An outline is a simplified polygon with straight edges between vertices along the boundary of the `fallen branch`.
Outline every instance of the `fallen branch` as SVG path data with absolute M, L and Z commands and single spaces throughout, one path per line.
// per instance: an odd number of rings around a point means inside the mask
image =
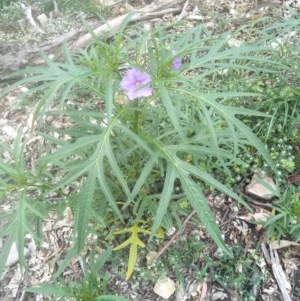
M 145 20 L 161 17 L 166 14 L 174 14 L 179 13 L 183 10 L 181 6 L 186 0 L 162 0 L 160 1 L 156 1 L 142 8 L 120 16 L 108 21 L 104 24 L 93 29 L 93 34 L 89 33 L 82 34 L 86 32 L 83 27 L 71 31 L 59 37 L 36 46 L 28 45 L 24 45 L 18 48 L 14 45 L 5 45 L 5 49 L 0 49 L 0 71 L 0 79 L 5 77 L 5 73 L 21 69 L 29 65 L 36 65 L 41 63 L 40 56 L 40 52 L 44 52 L 49 55 L 55 53 L 57 58 L 62 58 L 62 55 L 60 47 L 63 43 L 67 44 L 70 50 L 74 50 L 85 47 L 90 43 L 93 35 L 100 37 L 104 35 L 107 37 L 112 36 L 119 28 L 122 23 L 126 18 L 130 18 L 129 23 L 138 22 Z
M 188 14 L 186 9 L 187 9 L 189 2 L 189 0 L 187 0 L 184 5 L 182 9 L 180 14 L 178 15 L 177 20 L 178 21 L 182 20 L 183 18 L 187 16 L 187 14 Z
M 42 29 L 41 29 L 35 21 L 32 15 L 32 10 L 30 6 L 26 6 L 22 2 L 20 3 L 22 10 L 23 10 L 26 17 L 29 22 L 33 28 L 35 28 L 38 32 L 43 33 Z
M 125 19 L 132 13 L 132 16 L 129 23 L 155 18 L 171 13 L 176 13 L 181 12 L 182 8 L 178 5 L 184 3 L 184 0 L 176 0 L 178 1 L 170 0 L 166 1 L 162 1 L 162 4 L 158 5 L 154 4 L 155 3 L 150 4 L 139 10 L 122 15 L 114 19 L 109 21 L 101 26 L 97 28 L 93 31 L 93 35 L 100 36 L 109 34 L 113 34 L 120 26 Z M 89 33 L 87 33 L 71 46 L 71 49 L 82 48 L 86 46 L 90 41 L 92 39 L 92 35 Z M 174 6 L 176 3 L 176 7 L 170 9 L 171 6 Z
M 266 260 L 269 265 L 271 265 L 274 277 L 280 290 L 282 294 L 283 298 L 284 301 L 292 301 L 291 297 L 289 295 L 288 291 L 286 287 L 287 285 L 290 286 L 286 279 L 286 276 L 284 272 L 280 263 L 277 251 L 270 248 L 269 249 L 269 253 L 265 245 L 266 244 L 262 243 L 261 247 Z

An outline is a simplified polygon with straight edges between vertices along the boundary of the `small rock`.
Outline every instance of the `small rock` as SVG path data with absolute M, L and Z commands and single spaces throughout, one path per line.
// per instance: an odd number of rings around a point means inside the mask
M 224 258 L 224 253 L 222 249 L 220 248 L 219 248 L 214 252 L 213 256 L 218 259 L 222 258 L 223 256 Z
M 153 262 L 154 264 L 155 259 L 157 256 L 157 252 L 153 251 L 149 252 L 146 256 L 147 264 L 148 267 L 152 266 Z
M 188 288 L 186 287 L 187 285 L 182 283 L 178 285 L 178 288 L 176 292 L 176 301 L 199 300 L 197 299 L 197 295 L 199 294 L 199 287 L 201 290 L 201 282 L 200 284 L 196 282 L 192 282 L 188 284 Z
M 18 135 L 18 131 L 11 126 L 7 125 L 6 125 L 2 127 L 2 132 L 6 135 L 13 139 L 17 139 L 16 138 Z
M 228 296 L 227 295 L 227 294 L 221 291 L 220 291 L 213 293 L 212 298 L 212 300 L 217 300 L 215 301 L 219 300 L 218 301 L 222 300 L 226 300 Z
M 173 236 L 174 233 L 175 235 L 176 229 L 173 225 L 172 227 L 171 227 L 166 231 L 166 235 L 169 237 Z
M 17 247 L 15 243 L 16 242 L 14 242 L 11 247 L 11 249 L 8 257 L 6 263 L 6 267 L 10 267 L 11 266 L 18 262 L 19 259 L 18 254 Z M 25 246 L 24 251 L 24 255 L 26 258 L 29 254 L 30 252 Z
M 154 293 L 165 299 L 169 299 L 169 298 L 175 291 L 175 284 L 173 280 L 167 277 L 162 277 L 158 279 L 154 287 Z
M 271 177 L 266 176 L 262 176 L 258 174 L 254 174 L 254 175 L 249 185 L 246 186 L 245 190 L 246 194 L 252 195 L 252 196 L 260 198 L 260 199 L 269 200 L 276 196 L 276 195 L 273 190 L 277 191 L 276 190 L 276 185 Z
M 239 47 L 241 46 L 243 42 L 234 38 L 230 38 L 227 42 L 228 46 L 231 47 Z
M 48 17 L 43 13 L 41 14 L 38 16 L 37 15 L 37 19 L 39 22 L 43 27 L 46 26 L 47 22 L 48 24 Z

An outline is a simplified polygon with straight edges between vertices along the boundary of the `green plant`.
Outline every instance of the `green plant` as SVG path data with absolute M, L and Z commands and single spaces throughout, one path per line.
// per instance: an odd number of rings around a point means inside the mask
M 108 294 L 108 289 L 109 273 L 103 269 L 105 263 L 111 254 L 112 248 L 109 248 L 100 255 L 102 256 L 94 255 L 89 255 L 89 263 L 85 263 L 83 258 L 83 265 L 84 273 L 82 278 L 79 282 L 69 281 L 66 283 L 62 280 L 56 280 L 54 284 L 41 284 L 37 287 L 33 287 L 25 289 L 29 292 L 46 294 L 52 296 L 52 300 L 59 300 L 68 298 L 68 300 L 83 301 L 130 301 L 130 300 L 121 296 L 111 295 Z
M 182 233 L 182 237 L 177 241 L 175 240 L 173 244 L 162 254 L 157 259 L 153 260 L 157 254 L 157 252 L 153 251 L 161 248 L 161 240 L 155 239 L 149 244 L 147 249 L 142 249 L 140 253 L 140 264 L 135 268 L 135 272 L 132 276 L 131 281 L 138 286 L 140 285 L 140 279 L 143 278 L 146 283 L 150 283 L 154 285 L 157 279 L 171 275 L 175 277 L 176 281 L 186 287 L 188 284 L 186 277 L 188 273 L 188 279 L 192 279 L 203 280 L 207 275 L 207 269 L 212 265 L 207 261 L 202 267 L 201 265 L 203 258 L 203 253 L 207 250 L 208 244 L 204 243 L 200 238 L 186 233 Z M 147 266 L 143 265 L 146 256 L 147 262 Z
M 285 136 L 281 138 L 274 133 L 268 140 L 268 148 L 272 159 L 275 163 L 276 169 L 276 175 L 279 182 L 283 183 L 286 178 L 293 173 L 296 169 L 295 151 L 296 149 L 293 142 L 291 142 L 291 137 L 289 138 Z M 254 157 L 251 147 L 249 148 L 239 154 L 238 157 L 240 161 L 235 163 L 232 168 L 232 172 L 234 177 L 229 179 L 229 184 L 231 184 L 241 180 L 241 175 L 249 173 L 258 172 L 263 172 L 266 174 L 270 173 L 270 166 L 266 163 L 262 157 L 258 155 Z M 276 127 L 280 127 L 280 122 Z
M 80 252 L 90 231 L 100 222 L 102 226 L 108 228 L 118 226 L 120 233 L 134 232 L 133 240 L 127 241 L 131 254 L 127 279 L 131 274 L 138 250 L 136 246 L 141 245 L 138 234 L 146 235 L 149 242 L 161 227 L 168 230 L 173 223 L 180 223 L 181 208 L 173 204 L 188 202 L 214 241 L 228 257 L 233 254 L 224 242 L 205 196 L 205 189 L 212 187 L 228 195 L 244 206 L 249 207 L 239 196 L 211 175 L 212 167 L 222 169 L 230 175 L 230 166 L 239 161 L 238 153 L 251 146 L 262 156 L 269 166 L 275 167 L 265 147 L 253 132 L 241 119 L 247 117 L 267 117 L 269 115 L 252 110 L 225 104 L 227 100 L 244 98 L 250 101 L 260 95 L 244 91 L 220 91 L 214 88 L 217 74 L 225 69 L 238 70 L 241 74 L 252 72 L 277 72 L 286 66 L 268 59 L 266 53 L 273 53 L 273 49 L 264 45 L 249 45 L 233 48 L 227 47 L 228 35 L 217 38 L 204 37 L 202 25 L 192 29 L 179 37 L 167 32 L 167 28 L 160 28 L 151 32 L 145 32 L 135 27 L 131 28 L 132 35 L 127 35 L 124 29 L 131 18 L 130 14 L 115 35 L 108 41 L 94 37 L 94 45 L 72 56 L 64 47 L 65 61 L 61 63 L 52 61 L 44 55 L 46 66 L 30 68 L 16 73 L 25 77 L 5 90 L 10 91 L 19 85 L 29 86 L 29 91 L 24 95 L 39 96 L 34 118 L 40 134 L 47 142 L 48 152 L 40 164 L 47 167 L 46 174 L 51 174 L 48 193 L 56 194 L 64 201 L 66 196 L 60 193 L 67 188 L 70 192 L 67 197 L 77 199 L 71 204 L 75 213 L 74 247 L 60 266 L 56 276 L 62 272 L 71 258 Z M 146 229 L 137 229 L 140 221 L 146 221 Z M 174 62 L 178 57 L 183 61 L 180 71 L 178 61 Z M 134 84 L 127 82 L 128 78 L 136 80 Z M 52 119 L 64 122 L 51 123 Z M 1 257 L 2 264 L 6 257 Z M 116 238 L 118 244 L 124 245 Z
M 224 288 L 234 291 L 237 298 L 242 300 L 249 301 L 256 300 L 257 296 L 254 292 L 259 290 L 260 284 L 263 278 L 263 275 L 257 265 L 259 260 L 263 260 L 263 258 L 260 258 L 255 250 L 250 250 L 246 253 L 240 246 L 236 246 L 233 250 L 234 256 L 232 259 L 225 255 L 221 257 L 217 260 L 215 262 L 211 261 L 210 275 L 214 281 L 215 281 Z
M 11 0 L 1 0 L 0 3 L 0 7 L 2 8 L 9 5 L 11 2 Z
M 258 19 L 254 32 L 251 24 L 246 24 L 240 27 L 232 34 L 242 45 L 250 39 L 254 44 L 264 40 L 265 45 L 270 45 L 274 50 L 271 54 L 271 60 L 283 63 L 286 67 L 279 72 L 275 72 L 271 69 L 261 72 L 256 68 L 252 70 L 247 69 L 241 70 L 236 68 L 226 69 L 215 76 L 220 80 L 212 82 L 219 91 L 237 90 L 242 91 L 250 91 L 261 94 L 256 99 L 249 99 L 245 97 L 232 99 L 226 99 L 226 104 L 232 104 L 264 112 L 271 117 L 267 118 L 256 116 L 245 116 L 240 119 L 247 124 L 267 147 L 276 166 L 276 175 L 281 182 L 299 168 L 298 158 L 299 142 L 299 133 L 297 125 L 299 118 L 299 94 L 298 90 L 300 78 L 298 58 L 300 54 L 299 40 L 300 38 L 297 29 L 299 25 L 299 16 L 294 12 L 289 20 L 282 22 L 270 22 L 270 18 Z M 232 177 L 222 176 L 223 181 L 231 185 L 241 178 L 244 174 L 258 170 L 263 170 L 267 173 L 272 173 L 269 166 L 261 156 L 255 152 L 251 146 L 238 153 L 239 162 L 234 162 L 231 168 L 232 172 Z
M 85 1 L 75 0 L 58 0 L 57 3 L 60 10 L 65 11 L 70 11 L 75 13 L 79 12 L 83 12 L 91 14 L 96 14 L 101 12 L 106 4 L 107 4 L 107 1 L 103 1 L 89 0 Z M 48 2 L 44 0 L 40 2 Z
M 178 242 L 174 243 L 170 249 L 160 260 L 167 265 L 168 269 L 173 271 L 176 277 L 176 279 L 183 283 L 185 282 L 185 277 L 182 271 L 189 271 L 189 277 L 192 278 L 193 277 L 200 280 L 207 276 L 207 270 L 210 265 L 205 263 L 202 267 L 200 263 L 204 257 L 205 249 L 207 248 L 207 244 L 202 241 L 199 237 L 195 236 L 190 237 L 184 235 Z
M 25 235 L 28 233 L 39 243 L 41 239 L 41 222 L 47 213 L 47 207 L 50 209 L 45 201 L 48 192 L 51 187 L 48 182 L 50 176 L 44 168 L 43 164 L 38 164 L 37 170 L 29 166 L 24 153 L 25 145 L 21 140 L 20 134 L 11 148 L 0 143 L 0 154 L 6 153 L 7 161 L 0 157 L 0 197 L 2 202 L 6 201 L 9 206 L 9 210 L 2 212 L 0 217 L 1 225 L 1 231 L 0 236 L 6 241 L 1 251 L 0 271 L 2 271 L 6 262 L 7 257 L 10 251 L 12 245 L 15 241 L 18 250 L 20 264 L 25 265 L 24 251 Z M 37 162 L 41 162 L 39 157 Z
M 246 251 L 241 245 L 232 246 L 233 258 L 224 254 L 213 259 L 207 252 L 207 245 L 198 238 L 194 236 L 184 236 L 178 242 L 174 243 L 170 249 L 165 253 L 161 259 L 154 263 L 151 267 L 152 274 L 160 276 L 159 271 L 160 266 L 169 273 L 172 271 L 179 283 L 183 284 L 185 290 L 188 290 L 189 283 L 185 279 L 196 279 L 199 281 L 207 280 L 216 283 L 216 285 L 220 285 L 224 288 L 233 291 L 237 299 L 246 300 L 255 300 L 256 296 L 253 292 L 258 291 L 264 276 L 259 267 L 259 261 L 265 260 L 258 254 L 257 250 L 250 250 Z
M 13 30 L 15 30 L 19 29 L 17 22 L 17 20 L 20 20 L 23 16 L 22 10 L 19 2 L 14 2 L 10 3 L 10 0 L 6 2 L 2 3 L 2 7 L 0 3 L 0 24 L 1 28 L 5 29 L 6 28 L 11 31 L 11 35 L 13 36 L 14 35 Z M 3 38 L 1 35 L 1 40 L 5 37 L 3 34 Z
M 274 203 L 273 212 L 273 216 L 264 223 L 264 227 L 266 227 L 267 231 L 267 236 L 269 240 L 273 239 L 278 240 L 282 237 L 290 236 L 294 240 L 299 243 L 300 239 L 300 230 L 299 226 L 300 220 L 300 207 L 299 190 L 297 193 L 297 188 L 289 184 L 282 194 L 278 194 L 278 199 Z

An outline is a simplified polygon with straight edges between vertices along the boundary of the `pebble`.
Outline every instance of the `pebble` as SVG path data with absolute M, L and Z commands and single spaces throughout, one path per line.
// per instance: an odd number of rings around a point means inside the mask
M 12 245 L 9 255 L 6 262 L 6 267 L 9 267 L 15 264 L 19 261 L 19 258 L 16 244 L 15 241 Z M 27 257 L 29 255 L 30 251 L 25 246 L 24 248 L 24 257 Z
M 169 299 L 171 295 L 175 292 L 175 282 L 171 279 L 167 277 L 160 277 L 157 281 L 154 287 L 154 293 L 161 297 L 165 299 Z
M 264 200 L 270 200 L 277 195 L 271 190 L 276 190 L 276 185 L 271 177 L 267 176 L 261 176 L 258 174 L 254 174 L 252 179 L 249 185 L 246 186 L 245 190 L 246 194 L 254 196 Z M 267 183 L 264 186 L 263 183 Z M 268 185 L 269 186 L 271 187 L 269 189 Z

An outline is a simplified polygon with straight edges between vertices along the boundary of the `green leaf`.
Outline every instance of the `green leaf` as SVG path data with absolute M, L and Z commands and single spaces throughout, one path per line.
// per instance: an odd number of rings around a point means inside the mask
M 109 142 L 104 146 L 106 147 L 105 151 L 107 155 L 108 160 L 113 171 L 119 183 L 120 183 L 127 198 L 130 202 L 133 200 L 126 181 L 124 176 L 121 170 L 118 165 L 118 163 L 114 155 L 114 153 Z
M 25 238 L 27 233 L 31 234 L 33 238 L 37 240 L 35 229 L 36 224 L 34 221 L 38 222 L 40 219 L 44 218 L 42 207 L 30 205 L 32 199 L 28 199 L 23 192 L 19 197 L 18 201 L 10 214 L 5 216 L 2 221 L 6 220 L 6 225 L 1 229 L 1 233 L 0 237 L 6 236 L 5 240 L 5 244 L 1 250 L 0 265 L 0 275 L 4 268 L 13 243 L 15 243 L 18 251 L 19 262 L 22 267 L 26 266 L 26 261 L 24 256 Z
M 206 199 L 201 190 L 200 186 L 192 180 L 189 173 L 180 167 L 178 166 L 178 176 L 181 183 L 183 189 L 188 199 L 204 226 L 206 230 L 210 235 L 214 241 L 222 250 L 226 255 L 232 256 L 231 252 L 224 242 L 220 231 L 217 226 L 216 221 L 211 211 Z
M 102 295 L 104 296 L 98 297 L 94 300 L 101 301 L 131 301 L 131 300 L 121 296 L 107 295 Z
M 201 95 L 191 91 L 193 89 L 187 89 L 183 90 L 178 88 L 178 93 L 186 94 L 193 97 L 199 101 L 205 103 L 209 106 L 213 108 L 226 120 L 228 124 L 233 125 L 248 141 L 249 145 L 251 145 L 257 149 L 269 165 L 276 170 L 275 165 L 263 143 L 259 140 L 252 130 L 237 118 L 234 116 L 238 114 L 243 114 L 244 111 L 247 116 L 249 114 L 249 110 L 238 108 L 237 109 L 232 107 L 226 106 L 216 102 L 213 95 L 203 94 Z M 235 134 L 232 138 L 237 139 Z
M 154 218 L 151 235 L 150 239 L 154 234 L 155 234 L 161 225 L 162 220 L 166 213 L 169 206 L 169 204 L 174 188 L 174 182 L 176 178 L 176 171 L 175 166 L 170 164 L 167 167 L 163 189 L 162 193 L 161 194 L 158 207 Z
M 53 277 L 55 278 L 59 277 L 62 273 L 68 266 L 73 258 L 78 255 L 78 249 L 76 245 L 73 248 L 68 251 L 65 257 L 60 263 L 57 271 L 56 272 Z
M 89 173 L 88 177 L 86 179 L 80 194 L 80 199 L 75 217 L 76 217 L 74 228 L 76 235 L 77 249 L 78 253 L 84 247 L 85 243 L 86 236 L 88 232 L 88 227 L 87 229 L 88 222 L 91 216 L 91 212 L 93 204 L 94 198 L 95 186 L 96 178 L 93 173 Z
M 175 159 L 181 170 L 186 170 L 189 174 L 194 176 L 211 186 L 215 187 L 215 188 L 231 197 L 240 203 L 244 206 L 251 211 L 251 209 L 247 203 L 240 197 L 230 189 L 229 189 L 224 185 L 220 182 L 215 179 L 209 174 L 194 166 L 177 158 Z
M 74 293 L 72 289 L 66 286 L 63 286 L 58 284 L 54 284 L 42 283 L 43 284 L 39 284 L 39 286 L 35 287 L 29 287 L 25 289 L 28 292 L 39 294 L 48 295 L 52 295 L 58 298 L 72 298 L 74 297 Z
M 123 208 L 124 208 L 130 204 L 131 199 L 134 199 L 138 194 L 142 188 L 142 187 L 146 182 L 156 163 L 157 163 L 158 155 L 159 154 L 153 154 L 144 166 L 140 175 L 136 182 L 134 187 L 132 190 L 131 194 L 131 198 L 124 204 Z
M 6 263 L 7 260 L 10 253 L 10 252 L 12 245 L 15 241 L 14 233 L 9 233 L 10 235 L 6 238 L 5 243 L 2 247 L 1 249 L 0 266 L 0 275 L 2 275 L 2 273 L 5 267 Z
M 114 97 L 114 91 L 113 87 L 114 83 L 112 76 L 113 75 L 111 72 L 107 72 L 109 73 L 105 75 L 104 81 L 105 93 L 104 97 L 105 101 L 105 110 L 107 114 L 108 122 L 110 122 L 113 117 L 113 113 Z
M 87 135 L 89 136 L 84 136 L 79 138 L 74 142 L 67 142 L 54 153 L 50 155 L 47 157 L 47 161 L 53 163 L 51 164 L 55 164 L 57 160 L 62 159 L 63 159 L 68 156 L 69 156 L 77 151 L 82 149 L 86 149 L 88 146 L 92 146 L 99 142 L 102 138 L 104 136 L 100 135 Z
M 201 177 L 205 182 L 217 184 L 217 188 L 226 191 L 230 192 L 230 195 L 236 195 L 231 192 L 225 187 L 208 175 L 192 165 L 185 162 L 178 158 L 174 153 L 169 151 L 168 148 L 162 145 L 156 140 L 149 137 L 144 137 L 147 139 L 158 149 L 161 155 L 167 162 L 168 166 L 172 167 L 169 171 L 168 179 L 172 180 L 175 179 L 175 174 L 180 181 L 180 182 L 189 202 L 190 202 L 204 226 L 215 242 L 222 250 L 222 251 L 230 256 L 233 255 L 222 239 L 221 233 L 217 226 L 217 224 L 208 204 L 201 190 L 200 186 L 191 178 L 192 172 L 197 176 L 201 175 Z M 164 187 L 165 195 L 169 197 L 170 190 L 166 187 Z M 167 180 L 164 184 L 169 185 L 170 181 Z M 163 215 L 158 215 L 160 221 Z M 210 177 L 203 177 L 204 174 Z M 162 209 L 165 209 L 162 203 Z M 157 227 L 158 222 L 156 224 Z
M 102 162 L 97 162 L 96 169 L 96 173 L 98 181 L 100 185 L 101 189 L 105 196 L 107 201 L 114 212 L 118 218 L 122 221 L 123 221 L 123 217 L 116 203 L 116 201 L 110 188 L 110 185 L 108 185 L 103 169 L 101 165 Z
M 184 134 L 183 136 L 183 131 L 181 128 L 178 116 L 179 115 L 176 109 L 176 104 L 174 104 L 169 94 L 167 89 L 162 85 L 158 85 L 160 86 L 158 87 L 162 102 L 165 107 L 165 109 L 173 125 L 176 130 L 177 134 L 180 135 L 183 140 L 185 139 Z

